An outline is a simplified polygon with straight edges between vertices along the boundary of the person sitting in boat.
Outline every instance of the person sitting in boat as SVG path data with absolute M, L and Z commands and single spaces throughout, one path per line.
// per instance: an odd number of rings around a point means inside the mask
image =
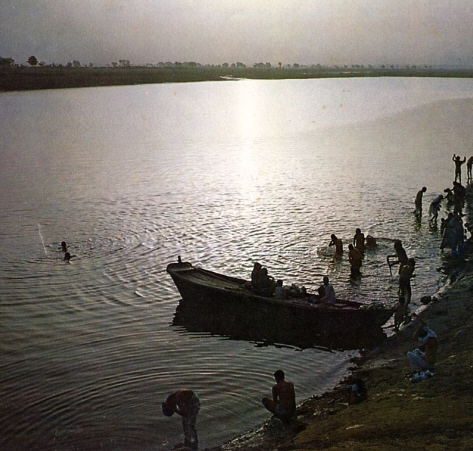
M 283 286 L 283 280 L 279 279 L 278 279 L 276 283 L 275 294 L 275 298 L 278 300 L 282 300 L 286 299 L 286 292 L 284 287 Z
M 260 263 L 256 262 L 255 261 L 254 266 L 251 275 L 251 284 L 253 288 L 255 288 L 259 286 L 261 273 L 262 266 Z
M 323 295 L 320 299 L 322 303 L 329 304 L 334 304 L 336 300 L 335 292 L 333 287 L 332 284 L 330 284 L 328 276 L 324 276 L 323 279 Z
M 266 296 L 270 296 L 274 294 L 276 285 L 273 277 L 269 276 L 267 268 L 263 267 L 260 272 L 259 282 L 256 289 L 256 293 L 260 295 Z

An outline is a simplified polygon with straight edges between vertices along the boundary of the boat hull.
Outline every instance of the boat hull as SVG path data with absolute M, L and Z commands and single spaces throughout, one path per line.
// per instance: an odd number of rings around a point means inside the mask
M 225 321 L 229 330 L 234 330 L 236 325 L 240 331 L 252 332 L 258 329 L 265 335 L 275 336 L 274 332 L 295 337 L 313 338 L 325 338 L 330 336 L 345 337 L 346 340 L 357 341 L 361 338 L 368 338 L 374 335 L 378 336 L 382 326 L 394 314 L 392 309 L 368 308 L 356 302 L 338 300 L 334 307 L 314 302 L 310 296 L 285 300 L 278 300 L 273 297 L 258 296 L 248 288 L 248 282 L 242 279 L 231 277 L 194 267 L 189 263 L 168 264 L 167 271 L 171 276 L 182 298 L 180 304 L 188 319 L 199 318 L 214 325 L 218 322 L 218 330 L 225 330 Z M 247 336 L 254 336 L 254 333 L 246 333 Z

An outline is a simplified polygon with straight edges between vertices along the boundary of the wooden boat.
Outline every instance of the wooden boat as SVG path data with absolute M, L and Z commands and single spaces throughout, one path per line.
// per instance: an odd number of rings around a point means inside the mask
M 193 310 L 200 316 L 205 313 L 207 317 L 216 317 L 231 320 L 232 324 L 237 324 L 244 328 L 272 328 L 276 330 L 293 331 L 293 334 L 310 334 L 314 337 L 332 335 L 343 336 L 347 339 L 353 339 L 379 333 L 382 327 L 394 313 L 394 309 L 378 304 L 365 304 L 353 301 L 337 299 L 335 304 L 328 305 L 318 302 L 316 296 L 310 294 L 279 300 L 272 296 L 263 296 L 256 294 L 249 288 L 251 284 L 246 280 L 217 273 L 206 269 L 198 268 L 187 262 L 168 264 L 167 269 L 182 297 L 180 304 L 188 312 Z

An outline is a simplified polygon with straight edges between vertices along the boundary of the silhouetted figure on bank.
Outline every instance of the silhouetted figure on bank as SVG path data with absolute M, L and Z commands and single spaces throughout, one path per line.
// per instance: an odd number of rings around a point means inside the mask
M 407 353 L 407 359 L 412 372 L 417 372 L 425 370 L 433 371 L 436 360 L 438 344 L 438 339 L 436 333 L 426 325 L 419 317 L 419 324 L 413 335 L 413 340 L 417 340 L 421 347 Z
M 274 375 L 276 382 L 272 389 L 272 399 L 268 397 L 263 397 L 262 402 L 265 408 L 277 418 L 283 421 L 289 421 L 295 416 L 296 408 L 295 395 L 295 391 L 293 383 L 285 380 L 285 373 L 281 370 L 277 370 Z

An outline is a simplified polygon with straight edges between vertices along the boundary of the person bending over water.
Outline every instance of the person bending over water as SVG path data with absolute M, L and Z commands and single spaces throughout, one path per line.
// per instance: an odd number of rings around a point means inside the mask
M 415 199 L 415 209 L 413 213 L 417 216 L 421 216 L 422 214 L 422 203 L 423 195 L 427 190 L 427 188 L 426 187 L 422 187 L 422 189 L 418 191 L 418 192 Z
M 441 207 L 441 203 L 444 198 L 443 195 L 438 195 L 431 203 L 429 209 L 429 213 L 430 219 L 431 221 L 435 221 L 437 220 L 439 211 Z
M 191 389 L 182 389 L 170 394 L 162 404 L 162 413 L 166 416 L 171 417 L 175 412 L 182 417 L 182 424 L 184 435 L 184 445 L 193 450 L 198 450 L 198 439 L 195 425 L 198 413 L 200 409 L 200 401 L 196 394 Z
M 334 234 L 331 235 L 331 240 L 329 244 L 329 246 L 333 246 L 334 244 L 336 251 L 336 255 L 341 256 L 343 253 L 343 243 L 341 239 L 337 238 L 338 237 Z

